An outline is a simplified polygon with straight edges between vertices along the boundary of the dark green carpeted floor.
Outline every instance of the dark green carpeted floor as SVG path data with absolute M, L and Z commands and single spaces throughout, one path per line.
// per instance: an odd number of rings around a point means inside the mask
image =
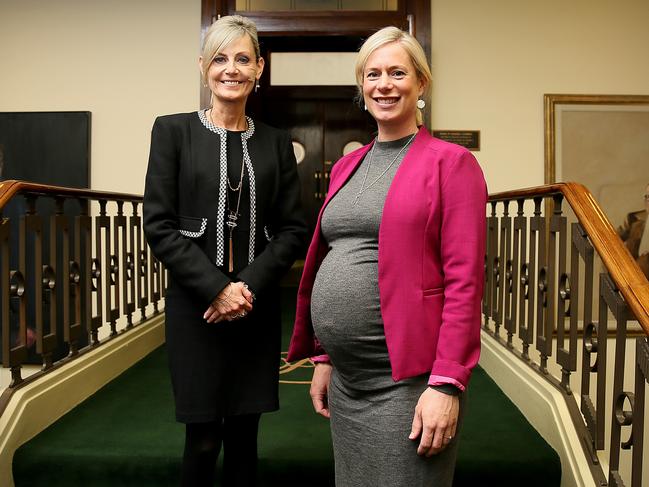
M 174 422 L 171 392 L 166 366 L 165 348 L 161 347 L 19 449 L 14 456 L 14 476 L 17 487 L 36 486 L 173 486 L 178 484 L 184 427 Z M 536 432 L 482 369 L 476 368 L 469 390 L 467 414 L 462 432 L 455 486 L 559 486 L 561 473 L 558 456 Z M 281 383 L 281 411 L 263 416 L 260 434 L 260 487 L 318 487 L 333 486 L 333 464 L 327 420 L 312 413 L 307 384 Z M 297 381 L 310 377 L 310 369 L 299 369 L 281 376 L 284 380 Z

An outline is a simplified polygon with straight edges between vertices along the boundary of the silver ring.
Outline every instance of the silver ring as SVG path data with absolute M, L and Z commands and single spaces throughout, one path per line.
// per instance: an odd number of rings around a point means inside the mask
M 445 438 L 449 440 L 452 440 L 453 438 L 453 436 L 446 436 Z

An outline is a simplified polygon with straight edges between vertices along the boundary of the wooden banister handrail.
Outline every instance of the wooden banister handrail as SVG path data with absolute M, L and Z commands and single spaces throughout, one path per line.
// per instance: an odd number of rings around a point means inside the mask
M 31 352 L 42 361 L 43 371 L 48 371 L 67 359 L 73 359 L 87 347 L 92 348 L 146 320 L 147 314 L 160 312 L 158 305 L 163 302 L 166 277 L 164 269 L 148 249 L 142 227 L 142 195 L 48 185 L 16 180 L 0 181 L 0 211 L 5 211 L 9 202 L 19 196 L 27 198 L 25 207 L 15 208 L 0 221 L 0 283 L 2 290 L 0 306 L 3 339 L 1 355 L 3 366 L 11 369 L 11 390 L 25 383 L 20 370 Z M 105 324 L 110 327 L 100 336 L 100 328 Z M 76 201 L 76 205 L 65 205 L 69 201 Z M 42 208 L 36 204 L 43 200 Z
M 649 281 L 588 189 L 579 183 L 567 182 L 492 194 L 488 204 L 485 291 L 483 297 L 483 330 L 503 346 L 503 352 L 513 354 L 562 393 L 595 485 L 626 485 L 637 487 L 643 486 L 642 469 L 646 452 L 643 441 L 647 416 L 644 405 L 649 375 Z M 632 450 L 630 463 L 621 461 L 622 450 Z M 640 337 L 630 323 L 635 319 L 641 325 Z M 608 458 L 608 468 L 602 466 L 602 458 Z
M 101 199 L 110 199 L 116 201 L 130 201 L 134 200 L 139 201 L 143 199 L 142 195 L 85 189 L 40 184 L 17 180 L 5 180 L 0 183 L 0 209 L 4 207 L 8 201 L 17 194 L 27 192 L 45 195 L 50 194 L 56 194 L 62 196 Z
M 572 208 L 579 222 L 586 230 L 593 245 L 622 295 L 646 334 L 649 335 L 649 282 L 637 265 L 626 247 L 622 243 L 615 230 L 601 208 L 587 188 L 581 184 L 572 182 L 566 182 L 497 193 L 489 195 L 489 201 L 500 201 L 561 193 Z

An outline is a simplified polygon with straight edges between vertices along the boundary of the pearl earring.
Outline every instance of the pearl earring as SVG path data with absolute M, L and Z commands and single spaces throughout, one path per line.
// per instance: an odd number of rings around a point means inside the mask
M 418 109 L 422 110 L 424 109 L 426 105 L 425 100 L 421 99 L 418 99 L 416 105 Z

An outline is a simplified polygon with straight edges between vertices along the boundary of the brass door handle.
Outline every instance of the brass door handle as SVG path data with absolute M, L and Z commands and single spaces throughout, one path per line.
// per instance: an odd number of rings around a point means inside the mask
M 314 174 L 315 186 L 314 197 L 317 201 L 318 200 L 322 199 L 321 187 L 322 175 L 322 171 L 315 171 Z
M 328 171 L 325 171 L 323 177 L 324 177 L 323 184 L 323 190 L 322 199 L 324 200 L 326 197 L 328 193 L 329 186 L 330 180 L 330 170 L 326 170 Z

